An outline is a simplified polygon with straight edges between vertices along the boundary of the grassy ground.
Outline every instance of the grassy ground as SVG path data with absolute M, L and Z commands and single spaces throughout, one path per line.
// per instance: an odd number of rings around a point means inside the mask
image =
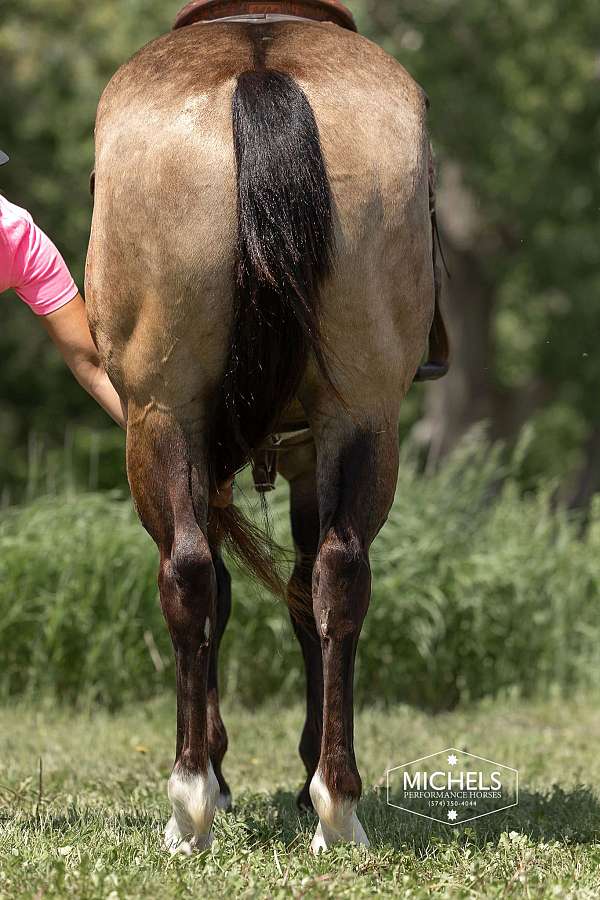
M 160 847 L 161 830 L 168 816 L 165 785 L 170 770 L 174 712 L 168 699 L 130 708 L 114 717 L 101 712 L 88 715 L 16 708 L 0 711 L 0 897 L 160 898 L 177 897 L 356 897 L 379 896 L 426 897 L 596 897 L 600 895 L 600 804 L 594 788 L 600 787 L 600 718 L 595 701 L 582 698 L 566 704 L 489 704 L 432 718 L 408 709 L 362 711 L 357 720 L 357 749 L 366 789 L 360 815 L 373 843 L 371 849 L 341 848 L 314 859 L 307 850 L 314 822 L 296 812 L 293 798 L 302 774 L 296 750 L 302 710 L 267 707 L 254 714 L 230 707 L 225 712 L 231 740 L 226 772 L 234 792 L 235 812 L 217 817 L 215 846 L 207 853 L 190 858 L 167 856 Z M 380 787 L 387 767 L 453 745 L 516 766 L 522 775 L 519 807 L 459 829 L 430 825 L 386 806 Z M 43 791 L 39 798 L 38 757 L 43 759 Z

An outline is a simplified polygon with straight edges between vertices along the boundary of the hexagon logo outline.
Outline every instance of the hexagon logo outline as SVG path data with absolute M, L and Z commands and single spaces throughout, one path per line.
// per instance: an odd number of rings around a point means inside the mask
M 519 770 L 513 767 L 454 747 L 448 747 L 435 753 L 426 755 L 399 765 L 391 767 L 386 770 L 386 805 L 413 815 L 453 827 L 459 826 L 483 817 L 493 815 L 518 805 L 519 799 Z M 485 811 L 461 820 L 446 820 L 411 809 L 390 800 L 390 775 L 395 772 L 424 761 L 438 757 L 445 754 L 458 754 L 471 760 L 478 760 L 511 772 L 514 776 L 515 782 L 515 797 L 514 801 L 496 809 Z

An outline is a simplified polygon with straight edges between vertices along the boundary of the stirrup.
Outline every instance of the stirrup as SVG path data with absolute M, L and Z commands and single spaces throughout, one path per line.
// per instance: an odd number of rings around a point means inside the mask
M 413 380 L 416 382 L 435 381 L 445 376 L 449 370 L 449 365 L 447 364 L 428 361 L 419 367 Z

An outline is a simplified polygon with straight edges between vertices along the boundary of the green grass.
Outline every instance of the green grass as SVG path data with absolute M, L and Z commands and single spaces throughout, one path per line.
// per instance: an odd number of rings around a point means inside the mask
M 296 812 L 294 798 L 302 772 L 296 749 L 301 720 L 301 708 L 267 705 L 254 714 L 228 705 L 225 713 L 231 741 L 225 769 L 234 793 L 235 809 L 231 814 L 219 814 L 215 826 L 216 842 L 209 852 L 190 858 L 168 856 L 161 848 L 161 831 L 168 814 L 165 787 L 172 759 L 174 705 L 167 698 L 131 707 L 113 716 L 103 711 L 87 715 L 21 705 L 0 711 L 0 897 L 68 897 L 86 898 L 255 897 L 536 897 L 596 898 L 600 893 L 600 771 L 598 698 L 574 697 L 568 702 L 486 703 L 433 717 L 405 708 L 363 710 L 357 717 L 357 752 L 366 790 L 359 812 L 372 840 L 371 849 L 343 847 L 315 859 L 307 851 L 315 821 Z M 459 829 L 425 823 L 386 806 L 380 787 L 387 767 L 453 745 L 519 767 L 521 779 L 520 806 Z M 38 759 L 43 760 L 43 790 L 39 798 Z

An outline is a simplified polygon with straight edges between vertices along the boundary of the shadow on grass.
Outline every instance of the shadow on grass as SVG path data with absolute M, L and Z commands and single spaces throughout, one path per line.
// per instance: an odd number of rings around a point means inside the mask
M 417 854 L 426 852 L 432 843 L 468 843 L 482 846 L 490 842 L 497 843 L 502 833 L 515 831 L 535 841 L 558 841 L 570 843 L 591 843 L 600 839 L 600 802 L 587 786 L 579 786 L 567 791 L 556 785 L 546 793 L 520 791 L 518 806 L 454 827 L 421 819 L 387 805 L 385 791 L 372 791 L 360 803 L 359 814 L 374 848 L 410 849 Z M 288 844 L 298 840 L 301 831 L 313 831 L 316 824 L 316 816 L 297 811 L 294 793 L 278 791 L 271 795 L 255 795 L 244 797 L 236 807 L 235 813 L 258 843 L 278 841 Z
M 417 853 L 425 851 L 432 842 L 454 842 L 475 844 L 479 847 L 491 842 L 496 844 L 502 833 L 518 832 L 537 842 L 558 841 L 572 843 L 590 843 L 598 840 L 600 833 L 600 802 L 588 786 L 578 786 L 568 791 L 555 784 L 548 792 L 519 791 L 519 801 L 517 806 L 454 827 L 419 818 L 387 805 L 385 790 L 369 793 L 361 805 L 364 824 L 374 846 L 410 847 Z

